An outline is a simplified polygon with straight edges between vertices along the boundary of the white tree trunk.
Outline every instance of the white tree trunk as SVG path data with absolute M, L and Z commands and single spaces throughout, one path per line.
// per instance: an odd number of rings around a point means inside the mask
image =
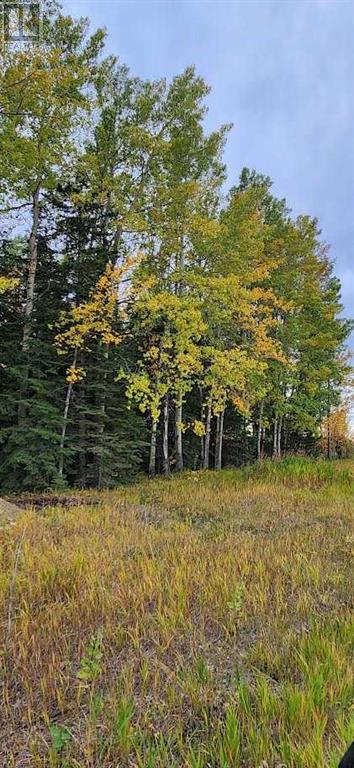
M 67 387 L 65 401 L 63 416 L 63 421 L 60 444 L 60 452 L 58 472 L 59 476 L 62 477 L 64 468 L 64 450 L 69 411 L 71 398 L 73 387 L 73 383 L 69 382 Z M 74 354 L 72 366 L 74 370 L 76 367 L 78 351 L 76 347 Z
M 179 401 L 176 406 L 175 413 L 175 449 L 176 461 L 175 468 L 177 472 L 183 470 L 183 448 L 182 423 L 183 416 L 182 395 L 180 395 Z
M 277 455 L 278 445 L 278 420 L 277 416 L 274 417 L 273 432 L 273 449 L 272 454 L 273 458 L 277 458 L 278 454 Z
M 210 439 L 211 435 L 211 407 L 212 406 L 208 405 L 207 410 L 206 420 L 204 442 L 203 465 L 204 470 L 209 468 Z
M 169 397 L 167 393 L 164 400 L 163 419 L 163 470 L 165 475 L 168 476 L 170 471 L 169 460 L 169 443 L 168 439 L 169 421 Z
M 219 414 L 217 416 L 217 434 L 216 438 L 215 459 L 215 469 L 220 470 L 222 467 L 222 456 L 223 436 L 224 414 L 224 410 Z
M 149 468 L 149 476 L 154 477 L 156 473 L 156 455 L 157 433 L 157 422 L 153 420 L 151 431 L 150 447 Z
M 262 400 L 260 405 L 259 420 L 258 424 L 257 443 L 257 457 L 258 461 L 261 457 L 262 447 L 262 438 L 263 416 L 264 404 L 264 400 Z
M 282 423 L 283 419 L 281 415 L 279 418 L 278 425 L 277 445 L 277 454 L 278 458 L 281 458 L 281 447 L 282 427 Z

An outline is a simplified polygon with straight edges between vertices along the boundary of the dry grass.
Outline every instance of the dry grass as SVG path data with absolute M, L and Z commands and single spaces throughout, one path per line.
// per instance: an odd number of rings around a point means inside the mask
M 253 472 L 187 473 L 170 481 L 158 480 L 99 494 L 81 494 L 82 505 L 24 512 L 16 522 L 1 529 L 0 595 L 1 599 L 1 724 L 0 765 L 9 768 L 115 768 L 129 766 L 140 768 L 260 768 L 334 768 L 354 734 L 353 699 L 353 626 L 351 572 L 353 493 L 349 464 L 329 476 L 322 468 L 297 471 L 292 467 Z

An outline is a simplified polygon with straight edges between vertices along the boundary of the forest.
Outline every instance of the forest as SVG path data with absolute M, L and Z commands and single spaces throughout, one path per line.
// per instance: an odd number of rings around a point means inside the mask
M 169 80 L 147 81 L 132 74 L 125 65 L 105 51 L 105 30 L 90 34 L 88 20 L 74 20 L 49 3 L 45 8 L 41 43 L 24 46 L 3 45 L 0 55 L 0 208 L 1 212 L 0 271 L 0 484 L 8 492 L 58 487 L 109 488 L 139 475 L 244 465 L 266 456 L 275 458 L 294 453 L 340 457 L 350 450 L 343 393 L 349 370 L 345 344 L 352 325 L 342 317 L 340 284 L 317 220 L 306 213 L 294 217 L 285 200 L 275 197 L 269 176 L 244 167 L 238 179 L 229 179 L 223 153 L 232 125 L 219 125 L 210 133 L 205 128 L 209 88 L 192 66 Z

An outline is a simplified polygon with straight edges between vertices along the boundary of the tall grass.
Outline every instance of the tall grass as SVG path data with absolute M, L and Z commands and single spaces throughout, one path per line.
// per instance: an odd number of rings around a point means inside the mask
M 279 460 L 273 460 L 267 459 L 249 466 L 244 471 L 245 476 L 268 480 L 273 480 L 295 486 L 301 484 L 315 486 L 321 486 L 325 484 L 330 484 L 334 482 L 339 484 L 350 485 L 353 481 L 353 472 L 350 466 L 343 467 L 340 462 L 328 461 L 322 458 L 314 459 L 302 456 L 287 456 Z
M 352 505 L 346 473 L 333 463 L 329 475 L 317 461 L 314 469 L 296 459 L 247 471 L 180 475 L 168 482 L 160 480 L 100 494 L 81 494 L 78 507 L 52 507 L 42 512 L 26 511 L 14 524 L 1 530 L 0 588 L 1 622 L 1 722 L 0 766 L 44 768 L 178 768 L 328 768 L 334 768 L 354 734 L 352 665 L 354 638 L 351 580 L 353 534 Z M 315 483 L 298 481 L 303 476 L 317 478 Z

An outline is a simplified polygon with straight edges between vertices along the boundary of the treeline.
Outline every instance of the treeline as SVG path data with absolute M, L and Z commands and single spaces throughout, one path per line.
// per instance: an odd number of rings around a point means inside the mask
M 1 246 L 1 368 L 1 485 L 8 489 L 48 487 L 52 485 L 107 486 L 130 477 L 140 470 L 150 472 L 239 464 L 265 455 L 279 456 L 285 451 L 318 451 L 321 425 L 338 403 L 347 368 L 342 350 L 350 325 L 340 318 L 340 287 L 316 221 L 306 215 L 294 219 L 284 201 L 272 196 L 270 179 L 246 168 L 227 194 L 223 151 L 230 125 L 206 134 L 204 123 L 208 87 L 191 67 L 170 82 L 137 79 L 118 61 L 104 54 L 104 32 L 88 35 L 87 24 L 47 8 L 41 43 L 19 48 L 3 47 L 1 67 L 0 144 L 2 233 Z

